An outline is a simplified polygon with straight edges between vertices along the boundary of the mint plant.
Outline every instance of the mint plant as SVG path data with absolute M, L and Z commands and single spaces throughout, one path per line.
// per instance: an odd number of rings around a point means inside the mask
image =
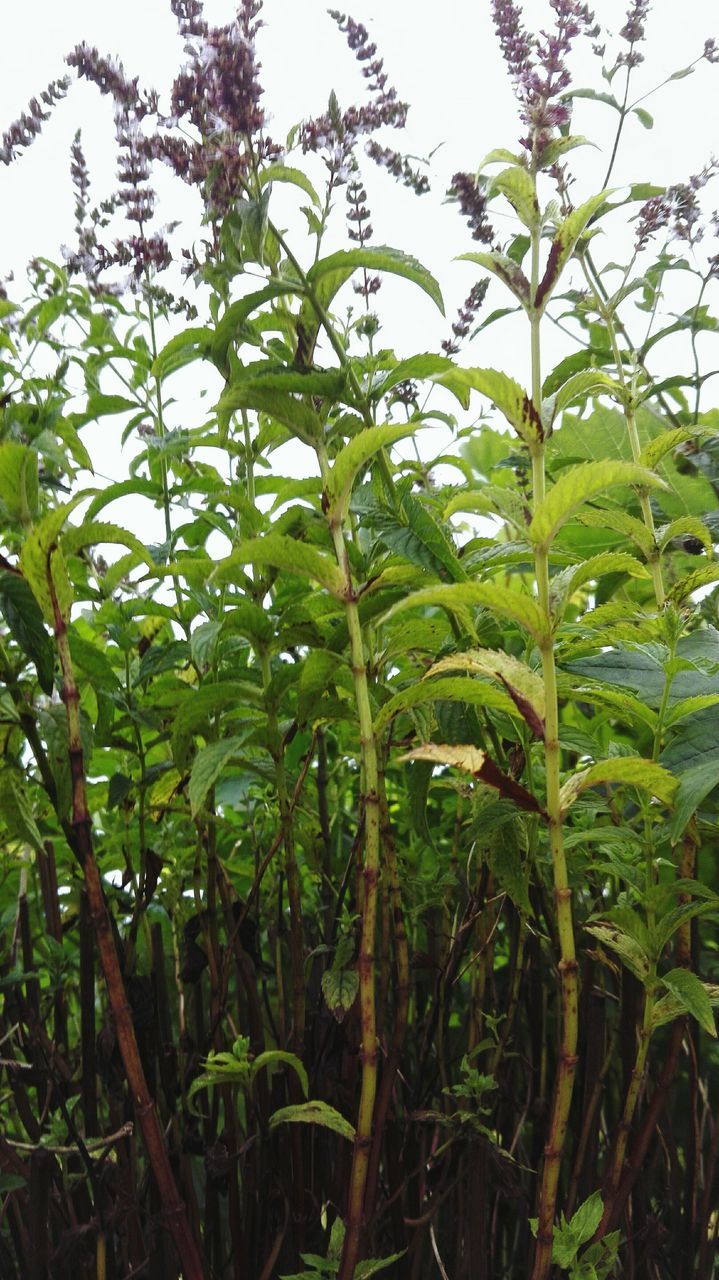
M 610 1275 L 711 1276 L 715 1267 L 717 919 L 716 829 L 719 792 L 716 441 L 711 359 L 717 267 L 712 161 L 684 183 L 617 185 L 616 163 L 631 129 L 651 128 L 643 49 L 650 5 L 636 0 L 615 43 L 578 0 L 553 0 L 551 26 L 534 36 L 513 0 L 490 4 L 501 55 L 517 97 L 521 132 L 450 178 L 459 256 L 469 290 L 437 353 L 383 347 L 382 283 L 392 275 L 419 316 L 444 307 L 441 285 L 406 245 L 376 244 L 366 176 L 370 162 L 430 202 L 430 167 L 387 142 L 409 113 L 364 25 L 335 10 L 329 15 L 363 71 L 364 101 L 347 106 L 337 94 L 280 142 L 268 136 L 255 48 L 262 5 L 246 0 L 226 26 L 212 26 L 198 0 L 172 0 L 184 52 L 169 104 L 87 44 L 3 137 L 2 161 L 19 160 L 78 75 L 114 102 L 119 186 L 96 203 L 79 134 L 71 152 L 77 235 L 61 266 L 40 257 L 0 298 L 0 669 L 3 970 L 0 974 L 3 1108 L 0 1268 L 7 1276 L 369 1277 Z M 152 169 L 161 160 L 202 197 L 200 240 L 162 222 Z M 617 126 L 590 189 L 577 178 L 597 110 Z M 98 423 L 123 435 L 127 472 L 110 476 L 92 441 Z M 514 326 L 502 369 L 482 358 L 483 334 L 496 323 Z M 570 70 L 577 41 L 593 48 L 601 87 L 576 85 Z M 712 39 L 670 81 L 711 73 L 717 48 Z M 288 442 L 312 461 L 307 478 L 285 473 Z

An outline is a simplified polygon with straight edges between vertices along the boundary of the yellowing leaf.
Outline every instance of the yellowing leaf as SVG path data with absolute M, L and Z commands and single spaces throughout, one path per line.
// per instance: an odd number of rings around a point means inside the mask
M 565 781 L 560 792 L 560 801 L 563 813 L 567 811 L 578 795 L 588 788 L 601 783 L 613 783 L 636 786 L 651 793 L 664 803 L 669 804 L 676 792 L 677 782 L 670 772 L 656 762 L 640 757 L 613 757 L 596 763 L 589 768 L 573 775 Z

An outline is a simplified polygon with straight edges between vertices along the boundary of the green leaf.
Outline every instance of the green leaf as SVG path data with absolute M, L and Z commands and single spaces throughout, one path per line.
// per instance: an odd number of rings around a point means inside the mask
M 211 359 L 219 370 L 227 375 L 230 371 L 227 362 L 227 354 L 230 343 L 234 340 L 242 337 L 244 328 L 251 314 L 265 304 L 279 297 L 291 294 L 297 295 L 303 293 L 303 286 L 297 282 L 278 278 L 261 289 L 243 297 L 230 305 L 224 313 L 216 328 L 210 351 Z
M 688 823 L 704 800 L 719 784 L 719 757 L 710 757 L 709 759 L 690 768 L 681 774 L 677 791 L 675 807 L 670 829 L 671 838 L 675 843 L 680 839 Z
M 639 981 L 643 983 L 649 975 L 650 969 L 649 958 L 637 941 L 616 925 L 610 922 L 603 922 L 585 925 L 586 931 L 594 937 L 604 946 L 616 952 L 624 963 Z
M 584 563 L 566 570 L 569 576 L 568 587 L 568 597 L 572 595 L 579 587 L 604 575 L 617 573 L 626 574 L 634 578 L 648 578 L 650 574 L 646 567 L 635 557 L 627 553 L 619 552 L 605 552 L 589 558 Z
M 240 542 L 226 559 L 220 561 L 213 575 L 213 580 L 219 583 L 233 581 L 233 571 L 240 566 L 250 564 L 295 573 L 318 582 L 338 598 L 343 598 L 345 586 L 344 577 L 338 566 L 328 556 L 311 546 L 279 533 L 271 533 L 261 538 Z
M 138 477 L 110 484 L 96 495 L 89 505 L 85 514 L 85 521 L 89 522 L 106 506 L 120 498 L 131 495 L 138 495 L 147 497 L 158 503 L 162 498 L 162 488 L 159 483 Z
M 291 184 L 299 188 L 308 195 L 313 203 L 318 209 L 322 209 L 322 203 L 315 189 L 306 174 L 301 170 L 278 163 L 274 163 L 262 169 L 259 174 L 259 183 L 262 188 L 269 183 L 278 182 Z
M 416 429 L 424 425 L 411 422 L 396 424 L 387 423 L 366 428 L 353 437 L 341 450 L 333 461 L 331 471 L 326 483 L 327 494 L 332 510 L 340 521 L 345 517 L 354 481 L 358 473 L 376 453 L 408 435 L 413 435 Z
M 672 601 L 676 604 L 681 604 L 686 600 L 696 591 L 706 586 L 719 582 L 719 562 L 705 565 L 689 574 L 673 586 L 669 594 Z
M 605 190 L 589 199 L 567 216 L 558 229 L 551 246 L 544 275 L 537 289 L 534 305 L 541 310 L 544 309 L 563 271 L 574 252 L 580 238 L 586 229 L 590 221 L 604 203 L 610 192 Z
M 589 396 L 605 394 L 621 400 L 624 395 L 623 388 L 615 379 L 601 370 L 589 368 L 576 373 L 565 381 L 546 403 L 545 417 L 550 425 L 556 417 L 572 404 L 578 401 L 583 401 Z
M 186 694 L 175 712 L 171 734 L 171 748 L 174 761 L 179 769 L 183 769 L 187 762 L 193 733 L 203 731 L 208 725 L 212 715 L 230 706 L 237 714 L 241 708 L 246 709 L 248 685 L 240 681 L 219 681 L 214 683 L 206 683 Z M 199 793 L 201 782 L 201 773 L 195 785 Z M 207 768 L 209 773 L 212 760 L 208 757 Z M 261 701 L 261 693 L 258 689 L 257 696 Z
M 420 568 L 427 570 L 443 579 L 449 577 L 455 581 L 464 581 L 467 576 L 451 538 L 418 495 L 406 491 L 395 506 L 371 511 L 371 522 L 385 548 Z
M 14 640 L 35 665 L 41 690 L 48 695 L 52 693 L 55 655 L 54 645 L 45 628 L 41 611 L 27 581 L 19 574 L 0 569 L 0 610 Z
M 204 804 L 208 792 L 217 780 L 226 764 L 237 754 L 249 735 L 246 733 L 209 744 L 198 751 L 192 766 L 188 789 L 192 817 L 195 818 Z
M 397 385 L 407 380 L 433 378 L 455 368 L 454 363 L 450 358 L 432 353 L 424 353 L 402 360 L 384 375 L 380 375 L 372 382 L 371 399 L 377 401 L 387 394 Z
M 541 675 L 511 654 L 489 649 L 476 649 L 462 653 L 452 654 L 433 664 L 425 678 L 429 678 L 449 670 L 460 670 L 476 673 L 498 681 L 507 691 L 512 700 L 529 722 L 533 720 L 536 736 L 542 737 L 545 714 L 545 700 L 544 685 Z M 531 708 L 532 716 L 527 714 L 527 707 Z
M 157 356 L 152 365 L 152 375 L 161 380 L 199 358 L 204 358 L 209 354 L 215 334 L 213 330 L 207 327 L 190 327 L 170 339 Z
M 652 1013 L 652 1028 L 657 1027 L 684 1015 L 686 1011 L 685 1002 L 673 993 L 669 993 L 656 1001 Z M 711 1008 L 719 1007 L 719 985 L 707 983 L 701 983 L 708 999 Z
M 337 1022 L 341 1023 L 356 999 L 359 988 L 359 976 L 356 969 L 338 969 L 330 968 L 323 974 L 321 982 L 322 991 L 328 1008 Z
M 600 761 L 586 769 L 574 774 L 563 783 L 560 792 L 560 801 L 563 813 L 567 811 L 577 797 L 588 788 L 607 782 L 635 786 L 647 791 L 666 804 L 671 803 L 677 788 L 676 780 L 670 772 L 656 762 L 637 756 L 620 756 Z
M 370 1280 L 371 1277 L 390 1266 L 400 1259 L 407 1253 L 406 1249 L 382 1259 L 367 1259 L 357 1264 L 355 1271 L 353 1280 Z
M 321 439 L 323 430 L 320 416 L 306 400 L 297 397 L 296 392 L 309 396 L 328 395 L 335 399 L 341 392 L 345 381 L 343 373 L 305 373 L 288 370 L 259 377 L 251 377 L 235 382 L 221 395 L 216 408 L 224 432 L 231 413 L 239 409 L 251 409 L 268 414 L 304 442 L 311 445 Z
M 0 500 L 12 522 L 27 525 L 38 512 L 38 453 L 26 445 L 13 441 L 6 440 L 0 444 Z
M 468 388 L 475 389 L 491 400 L 528 446 L 544 440 L 544 430 L 540 412 L 523 388 L 513 379 L 501 371 L 475 368 L 467 369 L 458 369 L 435 379 L 439 384 L 448 387 L 458 398 L 466 409 L 469 404 Z
M 121 544 L 135 552 L 140 560 L 145 562 L 151 570 L 155 569 L 155 564 L 145 545 L 133 534 L 112 523 L 101 522 L 92 520 L 70 528 L 61 536 L 62 549 L 66 557 L 77 553 L 85 547 L 103 544 Z
M 274 1112 L 270 1118 L 269 1125 L 271 1131 L 282 1123 L 303 1123 L 316 1124 L 329 1129 L 354 1142 L 355 1136 L 354 1126 L 347 1120 L 333 1107 L 322 1101 L 318 1100 L 284 1107 Z
M 530 297 L 530 283 L 519 265 L 508 256 L 495 251 L 488 252 L 473 252 L 460 255 L 458 260 L 464 260 L 473 262 L 483 267 L 503 282 L 520 302 L 525 309 L 529 307 Z
M 88 420 L 97 419 L 103 416 L 113 415 L 139 409 L 143 407 L 139 401 L 119 395 L 109 395 L 94 391 L 87 400 L 86 415 Z
M 375 719 L 375 731 L 378 735 L 395 716 L 418 706 L 437 701 L 452 701 L 483 708 L 492 708 L 512 715 L 515 709 L 511 699 L 507 694 L 488 683 L 464 677 L 449 677 L 421 681 L 393 695 L 382 707 Z
M 654 122 L 653 116 L 645 109 L 641 107 L 635 107 L 633 110 L 633 114 L 635 114 L 645 129 L 650 130 L 653 128 Z
M 70 512 L 84 497 L 78 493 L 73 499 L 47 513 L 39 523 L 34 526 L 23 546 L 20 557 L 21 567 L 46 620 L 53 628 L 55 623 L 54 611 L 49 585 L 51 580 L 61 617 L 67 622 L 73 600 L 73 592 L 68 578 L 63 555 L 58 543 L 61 531 Z
M 607 461 L 581 464 L 564 471 L 536 510 L 529 529 L 529 535 L 533 542 L 544 549 L 548 549 L 560 528 L 576 513 L 585 502 L 606 492 L 608 488 L 623 485 L 631 485 L 644 487 L 659 486 L 666 487 L 665 482 L 653 473 L 632 463 Z
M 715 1020 L 709 996 L 703 984 L 695 974 L 687 969 L 677 968 L 664 975 L 661 980 L 666 989 L 679 1001 L 684 1008 L 711 1037 L 717 1038 Z
M 496 191 L 505 197 L 514 209 L 522 223 L 531 231 L 536 227 L 539 219 L 539 206 L 534 183 L 527 169 L 515 165 L 505 169 L 492 179 L 485 193 L 489 199 Z
M 439 285 L 429 271 L 416 259 L 400 250 L 385 246 L 375 247 L 360 247 L 349 250 L 341 250 L 315 263 L 307 274 L 308 283 L 312 288 L 326 277 L 335 277 L 337 273 L 344 274 L 345 281 L 358 269 L 387 272 L 405 278 L 418 285 L 435 303 L 444 316 L 444 303 Z
M 26 786 L 11 768 L 5 767 L 0 772 L 0 818 L 5 824 L 11 837 L 31 846 L 37 852 L 44 853 L 42 838 L 34 818 Z
M 439 585 L 412 593 L 394 605 L 386 615 L 387 620 L 405 608 L 435 606 L 454 611 L 470 609 L 474 606 L 483 607 L 501 617 L 509 618 L 525 629 L 538 641 L 543 635 L 546 628 L 544 616 L 538 603 L 528 595 L 491 583 L 468 583 Z
M 304 1096 L 307 1097 L 309 1090 L 309 1081 L 305 1067 L 297 1055 L 281 1050 L 274 1049 L 261 1052 L 251 1064 L 251 1075 L 252 1081 L 261 1070 L 270 1068 L 278 1064 L 290 1066 L 298 1076 Z

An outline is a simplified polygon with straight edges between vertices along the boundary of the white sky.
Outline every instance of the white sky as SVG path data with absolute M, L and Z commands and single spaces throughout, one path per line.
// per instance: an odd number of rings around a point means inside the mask
M 436 348 L 477 276 L 476 268 L 452 260 L 474 246 L 455 207 L 442 205 L 442 196 L 455 169 L 473 170 L 492 146 L 515 147 L 518 130 L 512 94 L 492 29 L 489 0 L 353 0 L 351 15 L 367 25 L 400 96 L 413 104 L 407 131 L 386 137 L 398 149 L 425 155 L 438 147 L 430 172 L 434 191 L 418 200 L 368 163 L 375 242 L 394 245 L 418 256 L 440 279 L 448 309 L 445 323 L 425 297 L 405 282 L 388 282 L 381 296 L 388 315 L 381 341 L 404 355 Z M 0 53 L 0 133 L 24 109 L 30 96 L 63 73 L 63 55 L 82 39 L 123 60 L 127 72 L 166 95 L 182 52 L 173 17 L 165 0 L 28 0 L 15 5 L 5 2 Z M 81 126 L 96 200 L 113 190 L 115 161 L 111 103 L 90 84 L 75 84 L 34 146 L 11 168 L 0 167 L 1 198 L 0 275 L 14 269 L 18 276 L 33 253 L 59 259 L 61 245 L 72 241 L 73 197 L 69 176 L 69 147 L 76 127 Z M 260 49 L 266 109 L 273 115 L 269 130 L 280 141 L 293 123 L 324 110 L 331 88 L 345 105 L 362 97 L 363 85 L 357 64 L 320 0 L 265 0 Z M 628 126 L 613 184 L 642 180 L 666 184 L 688 178 L 718 152 L 719 67 L 702 63 L 692 77 L 673 83 L 643 104 L 655 115 L 655 129 L 649 133 L 635 120 Z M 646 62 L 634 76 L 635 97 L 646 92 L 701 53 L 706 37 L 719 35 L 717 0 L 656 0 L 647 26 Z M 470 363 L 495 364 L 523 377 L 510 322 L 503 321 L 461 357 Z M 609 146 L 617 116 L 597 103 L 576 102 L 573 129 Z M 575 201 L 593 194 L 606 168 L 606 155 L 588 148 L 571 156 L 578 177 Z M 183 185 L 162 174 L 163 216 L 191 224 L 198 208 Z M 583 40 L 574 63 L 574 83 L 601 87 L 598 63 Z M 611 32 L 623 26 L 628 0 L 598 0 L 597 17 Z M 547 24 L 551 16 L 546 0 L 526 0 L 525 19 L 531 30 Z M 205 0 L 206 15 L 210 21 L 226 22 L 235 14 L 231 0 Z M 508 299 L 495 284 L 488 300 L 492 307 L 505 305 Z M 622 251 L 609 229 L 604 251 L 610 258 Z M 123 466 L 116 456 L 106 465 L 116 474 Z M 709 207 L 719 206 L 719 179 Z

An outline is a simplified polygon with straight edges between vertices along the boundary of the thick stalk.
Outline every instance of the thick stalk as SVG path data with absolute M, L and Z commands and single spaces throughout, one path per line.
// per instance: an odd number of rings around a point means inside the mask
M 546 707 L 545 740 L 546 808 L 553 875 L 559 950 L 560 999 L 561 1003 L 559 1057 L 548 1137 L 545 1146 L 541 1185 L 538 1200 L 538 1226 L 532 1280 L 546 1280 L 551 1267 L 553 1231 L 562 1156 L 568 1126 L 577 1062 L 578 1014 L 578 983 L 571 896 L 564 848 L 560 792 L 560 755 L 557 681 L 553 640 L 553 623 L 550 599 L 548 550 L 539 546 L 535 550 L 535 572 L 539 601 L 544 617 L 544 632 L 540 645 Z M 531 323 L 532 399 L 539 410 L 542 402 L 540 343 L 540 314 L 532 302 Z M 545 447 L 542 439 L 532 449 L 533 503 L 535 510 L 545 495 Z M 540 230 L 536 227 L 532 236 L 532 300 L 536 297 L 539 269 Z
M 378 758 L 369 693 L 363 637 L 343 531 L 338 522 L 330 517 L 330 529 L 338 563 L 345 577 L 345 608 L 360 738 L 362 773 L 362 800 L 365 816 L 364 858 L 362 871 L 363 889 L 362 923 L 358 965 L 361 1030 L 361 1087 L 346 1214 L 346 1233 L 338 1280 L 352 1280 L 360 1252 L 364 1218 L 365 1194 L 372 1141 L 374 1108 L 377 1089 L 377 1042 L 375 980 L 375 940 L 380 869 L 380 819 Z M 323 481 L 328 481 L 329 461 L 323 444 L 317 450 Z
M 63 699 L 66 708 L 68 729 L 68 748 L 72 786 L 72 824 L 77 852 L 82 864 L 89 910 L 95 929 L 99 955 L 106 983 L 123 1065 L 169 1231 L 175 1242 L 186 1280 L 204 1280 L 204 1270 L 196 1242 L 190 1230 L 185 1208 L 176 1186 L 157 1113 L 147 1085 L 138 1048 L 131 1011 L 126 993 L 93 845 L 91 819 L 88 811 L 84 763 L 80 732 L 80 700 L 70 653 L 67 625 L 57 601 L 51 575 L 48 571 L 48 584 L 53 604 L 55 638 L 63 676 Z

